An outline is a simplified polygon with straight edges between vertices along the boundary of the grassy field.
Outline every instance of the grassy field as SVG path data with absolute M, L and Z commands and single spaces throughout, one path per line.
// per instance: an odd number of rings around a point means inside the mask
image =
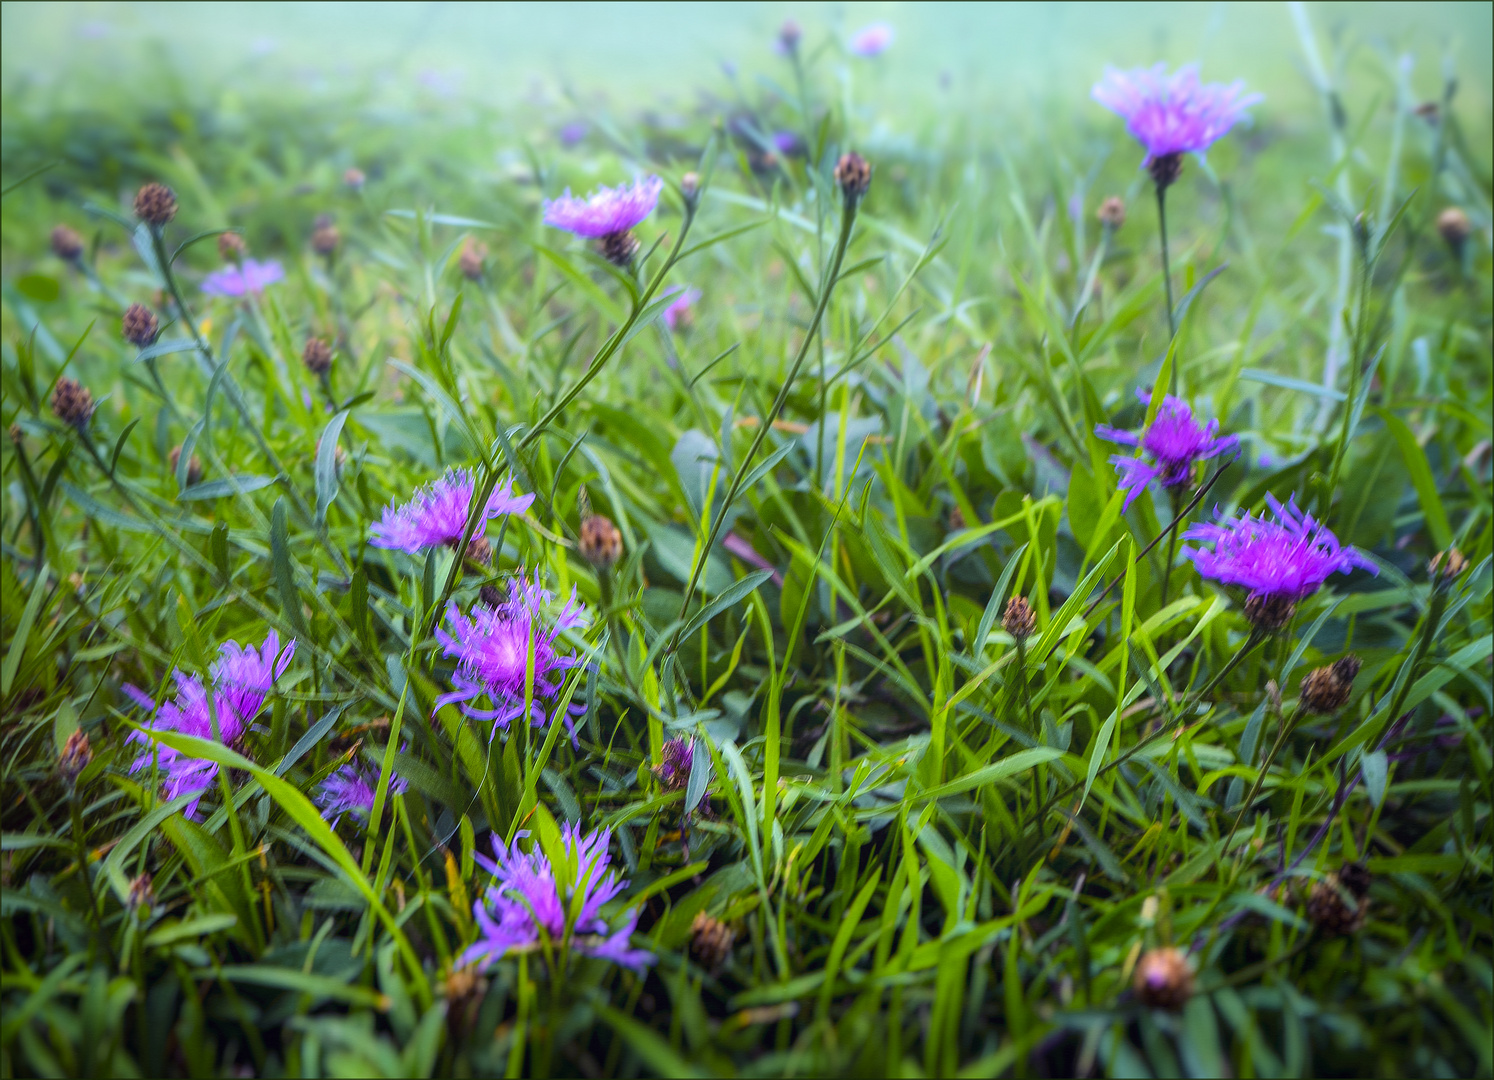
M 0 296 L 3 871 L 3 1076 L 861 1075 L 1489 1076 L 1494 1073 L 1494 822 L 1491 818 L 1492 120 L 1486 41 L 1468 73 L 1419 42 L 1410 55 L 1297 10 L 1275 41 L 1265 102 L 1167 190 L 1168 280 L 1144 150 L 1087 94 L 1099 68 L 1060 93 L 909 85 L 818 22 L 778 57 L 762 42 L 695 90 L 484 101 L 430 73 L 411 90 L 194 73 L 145 51 L 90 69 L 83 46 L 42 81 L 5 78 Z M 1292 497 L 1362 558 L 1270 620 L 1247 590 L 1199 575 L 1185 530 Z M 1237 446 L 1128 502 L 1113 455 L 1136 453 L 1095 433 L 1156 424 L 1168 388 Z M 628 262 L 543 222 L 546 201 L 655 175 L 663 190 Z M 468 471 L 444 538 L 389 548 L 389 511 L 454 469 Z M 483 500 L 513 490 L 533 501 L 487 520 Z M 839 163 L 852 150 L 872 169 L 864 196 Z

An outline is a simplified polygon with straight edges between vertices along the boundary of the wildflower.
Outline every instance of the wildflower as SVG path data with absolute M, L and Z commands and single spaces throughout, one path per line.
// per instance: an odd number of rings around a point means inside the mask
M 58 759 L 57 766 L 58 773 L 70 784 L 74 784 L 92 760 L 91 744 L 86 734 L 80 729 L 72 732 L 68 737 Z
M 868 25 L 853 35 L 848 44 L 849 50 L 855 55 L 866 58 L 878 56 L 889 48 L 895 37 L 894 29 L 886 23 L 879 22 Z
M 795 54 L 802 37 L 802 28 L 795 20 L 787 19 L 782 23 L 775 45 L 775 50 L 781 55 L 789 56 Z
M 61 224 L 55 226 L 50 235 L 50 243 L 51 249 L 55 255 L 67 262 L 76 262 L 80 259 L 84 249 L 84 244 L 80 235 L 67 225 Z
M 705 967 L 713 971 L 719 970 L 730 956 L 736 933 L 728 925 L 700 910 L 696 915 L 691 927 L 690 950 Z
M 129 342 L 141 348 L 148 346 L 156 340 L 159 332 L 159 324 L 156 316 L 144 305 L 136 303 L 131 305 L 125 312 L 122 319 L 122 336 Z
M 1367 917 L 1369 904 L 1369 889 L 1373 879 L 1371 874 L 1362 863 L 1346 863 L 1340 870 L 1327 874 L 1325 878 L 1314 884 L 1307 903 L 1307 915 L 1317 927 L 1328 935 L 1350 935 L 1362 928 Z
M 475 488 L 475 479 L 467 469 L 453 469 L 435 482 L 418 490 L 410 501 L 399 507 L 392 503 L 383 511 L 381 520 L 372 526 L 370 542 L 377 547 L 401 550 L 411 553 L 443 545 L 454 546 L 463 536 Z M 534 500 L 534 495 L 517 495 L 510 482 L 507 488 L 495 487 L 484 512 L 479 518 L 473 536 L 483 535 L 487 520 L 505 514 L 522 514 Z
M 631 185 L 610 189 L 603 187 L 584 199 L 573 197 L 568 188 L 561 198 L 543 203 L 543 219 L 545 224 L 568 231 L 579 237 L 595 240 L 600 253 L 616 265 L 625 266 L 630 262 L 640 244 L 630 231 L 649 216 L 656 207 L 663 183 L 657 176 L 650 176 Z
M 1035 626 L 1035 615 L 1029 602 L 1024 597 L 1018 596 L 1008 600 L 1003 615 L 1003 628 L 1014 639 L 1020 641 L 1025 639 L 1033 633 Z
M 156 182 L 150 182 L 141 187 L 138 191 L 134 201 L 134 212 L 139 219 L 150 225 L 158 228 L 169 222 L 175 217 L 178 208 L 175 195 L 169 187 Z
M 1099 437 L 1113 442 L 1137 447 L 1153 460 L 1150 465 L 1141 457 L 1112 456 L 1109 460 L 1122 472 L 1121 487 L 1128 492 L 1122 509 L 1126 511 L 1151 481 L 1157 480 L 1166 488 L 1183 488 L 1192 481 L 1195 463 L 1237 449 L 1238 440 L 1236 436 L 1216 437 L 1219 421 L 1213 420 L 1202 426 L 1194 418 L 1189 406 L 1179 398 L 1167 395 L 1151 424 L 1141 433 L 1125 432 L 1106 425 L 1097 425 L 1095 431 Z M 1138 394 L 1144 402 L 1150 400 L 1149 394 L 1139 390 Z
M 323 376 L 327 374 L 332 364 L 333 352 L 331 345 L 323 339 L 315 337 L 309 337 L 304 347 L 302 358 L 303 364 L 310 373 L 319 376 Z
M 218 235 L 217 246 L 220 257 L 225 263 L 238 264 L 246 254 L 246 244 L 241 234 L 233 232 L 225 232 Z
M 1164 947 L 1150 950 L 1143 954 L 1135 971 L 1133 986 L 1138 997 L 1147 1007 L 1179 1010 L 1192 995 L 1194 982 L 1192 966 L 1186 956 L 1176 948 Z
M 340 245 L 341 240 L 340 233 L 330 216 L 323 214 L 316 219 L 311 236 L 311 244 L 313 249 L 317 254 L 328 257 L 334 254 Z
M 336 770 L 324 780 L 314 799 L 315 803 L 333 818 L 334 827 L 345 813 L 366 821 L 372 813 L 379 776 L 371 770 L 364 767 L 347 764 Z M 402 794 L 407 788 L 407 781 L 392 772 L 388 789 L 390 795 Z
M 288 667 L 297 647 L 294 638 L 282 650 L 277 632 L 271 631 L 260 649 L 227 642 L 219 649 L 219 657 L 209 670 L 212 698 L 201 677 L 177 670 L 172 674 L 176 685 L 176 700 L 157 704 L 139 688 L 127 683 L 123 688 L 129 697 L 152 714 L 146 729 L 174 731 L 201 739 L 214 739 L 213 721 L 217 724 L 217 740 L 227 747 L 239 742 L 262 709 L 266 695 Z M 157 744 L 136 759 L 129 770 L 133 774 L 157 761 L 165 773 L 164 794 L 169 801 L 186 794 L 196 795 L 185 808 L 188 818 L 195 815 L 201 796 L 218 774 L 217 762 L 186 757 L 168 746 Z M 151 741 L 145 731 L 134 731 L 127 740 L 147 744 Z
M 350 167 L 343 173 L 343 181 L 346 187 L 355 192 L 361 191 L 365 185 L 366 179 L 364 172 L 356 167 Z
M 1472 228 L 1469 216 L 1460 208 L 1451 205 L 1440 212 L 1436 220 L 1436 228 L 1441 237 L 1455 253 L 1461 253 L 1463 247 L 1471 234 Z
M 1353 683 L 1363 664 L 1358 657 L 1351 654 L 1341 658 L 1332 664 L 1314 669 L 1304 679 L 1300 689 L 1300 702 L 1306 710 L 1321 715 L 1333 715 L 1347 703 Z
M 640 971 L 655 960 L 651 953 L 630 948 L 630 938 L 637 924 L 637 911 L 630 912 L 614 930 L 600 914 L 600 909 L 629 885 L 609 868 L 610 830 L 602 829 L 583 836 L 578 826 L 562 825 L 563 860 L 556 865 L 537 848 L 526 855 L 518 846 L 522 831 L 509 849 L 495 835 L 493 845 L 496 861 L 476 856 L 481 865 L 494 875 L 495 882 L 473 907 L 481 938 L 459 957 L 457 965 L 481 964 L 488 967 L 512 950 L 528 950 L 538 946 L 568 942 L 571 950 Z
M 1265 499 L 1276 520 L 1245 514 L 1216 523 L 1194 525 L 1183 536 L 1187 540 L 1213 541 L 1215 549 L 1183 548 L 1183 554 L 1192 559 L 1200 575 L 1250 590 L 1244 613 L 1262 630 L 1276 630 L 1287 623 L 1294 612 L 1296 603 L 1320 589 L 1332 573 L 1348 573 L 1357 566 L 1377 575 L 1377 566 L 1355 548 L 1343 546 L 1328 528 L 1296 507 L 1294 499 L 1284 506 L 1270 494 Z
M 156 899 L 153 887 L 152 875 L 148 872 L 143 872 L 128 882 L 127 905 L 131 911 L 138 911 L 142 909 L 148 914 L 155 906 Z
M 1123 226 L 1126 218 L 1126 207 L 1124 201 L 1118 196 L 1110 196 L 1103 200 L 1097 212 L 1097 218 L 1105 228 L 1112 231 L 1117 230 Z
M 578 547 L 583 557 L 594 566 L 600 569 L 609 568 L 616 563 L 622 552 L 622 538 L 620 532 L 611 520 L 604 516 L 592 514 L 581 522 Z
M 478 241 L 469 238 L 463 246 L 459 258 L 459 268 L 464 277 L 473 281 L 479 280 L 482 276 L 485 262 L 488 252 L 487 246 Z
M 199 482 L 202 476 L 202 464 L 199 456 L 194 453 L 189 457 L 186 479 L 187 486 L 192 486 Z M 183 448 L 180 443 L 169 451 L 168 459 L 170 470 L 174 476 L 177 472 Z
M 1460 576 L 1467 566 L 1467 559 L 1458 548 L 1451 548 L 1434 556 L 1429 564 L 1429 573 L 1435 584 L 1453 580 Z
M 683 790 L 688 783 L 693 764 L 693 739 L 677 737 L 665 742 L 661 749 L 661 763 L 651 769 L 666 791 Z
M 240 266 L 227 267 L 208 275 L 204 280 L 201 289 L 204 294 L 237 298 L 252 293 L 257 294 L 263 292 L 266 287 L 283 279 L 285 275 L 282 265 L 273 259 L 261 262 L 246 257 Z
M 69 377 L 63 376 L 56 382 L 50 401 L 52 410 L 59 420 L 81 432 L 86 429 L 95 407 L 91 392 Z
M 1264 99 L 1260 94 L 1245 94 L 1243 81 L 1228 85 L 1199 83 L 1197 65 L 1187 65 L 1168 76 L 1165 63 L 1149 68 L 1123 72 L 1109 67 L 1090 93 L 1095 101 L 1125 119 L 1129 133 L 1144 145 L 1147 153 L 1143 163 L 1151 172 L 1155 183 L 1164 188 L 1174 182 L 1181 170 L 1182 154 L 1191 152 L 1201 154 L 1247 116 L 1246 109 Z
M 834 179 L 841 189 L 846 198 L 856 200 L 863 196 L 868 189 L 871 177 L 871 167 L 865 159 L 855 152 L 849 152 L 842 155 L 834 172 Z
M 702 296 L 701 291 L 692 287 L 683 289 L 663 313 L 663 319 L 668 329 L 673 332 L 691 325 L 693 321 L 693 306 Z
M 790 131 L 781 130 L 774 133 L 771 138 L 771 144 L 777 152 L 785 156 L 794 157 L 802 155 L 804 151 L 804 144 L 798 135 Z
M 533 681 L 530 720 L 532 727 L 546 723 L 546 712 L 539 699 L 552 697 L 559 691 L 561 674 L 583 662 L 578 657 L 558 655 L 555 644 L 561 631 L 583 625 L 585 609 L 573 595 L 551 621 L 542 612 L 554 597 L 540 585 L 538 573 L 528 581 L 521 572 L 509 580 L 507 599 L 494 605 L 476 605 L 466 617 L 453 600 L 447 608 L 447 622 L 451 632 L 439 626 L 434 632 L 446 655 L 459 661 L 452 678 L 454 689 L 436 700 L 436 709 L 451 703 L 460 704 L 463 713 L 475 719 L 496 721 L 495 728 L 507 728 L 510 722 L 524 713 L 526 670 L 532 669 Z M 572 711 L 582 706 L 575 706 L 561 717 L 575 742 Z M 494 707 L 484 710 L 470 703 L 485 695 Z

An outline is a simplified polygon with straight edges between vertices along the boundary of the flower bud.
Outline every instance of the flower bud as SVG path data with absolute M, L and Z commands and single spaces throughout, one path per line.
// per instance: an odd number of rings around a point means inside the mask
M 246 244 L 241 234 L 233 232 L 225 232 L 218 235 L 217 244 L 219 255 L 225 262 L 237 264 L 241 261 L 246 252 Z
M 154 906 L 156 901 L 151 874 L 144 872 L 129 882 L 127 905 L 133 911 L 144 910 L 147 914 Z
M 1194 978 L 1192 967 L 1186 956 L 1176 948 L 1164 947 L 1150 950 L 1143 954 L 1135 971 L 1133 987 L 1139 1000 L 1148 1007 L 1179 1011 L 1193 994 Z
M 616 563 L 622 552 L 622 536 L 616 526 L 603 515 L 590 515 L 582 521 L 579 534 L 579 550 L 587 561 L 599 569 L 608 569 Z
M 321 215 L 316 220 L 311 237 L 311 246 L 316 253 L 325 257 L 329 257 L 335 253 L 340 245 L 340 233 L 329 215 Z
M 700 910 L 692 923 L 690 950 L 703 966 L 711 970 L 717 970 L 729 959 L 735 936 L 734 931 L 726 924 Z
M 1472 228 L 1470 220 L 1465 212 L 1461 208 L 1453 206 L 1446 208 L 1440 212 L 1436 220 L 1437 231 L 1444 241 L 1456 252 L 1460 252 L 1471 234 Z
M 834 179 L 848 200 L 859 200 L 868 190 L 871 177 L 871 167 L 865 159 L 855 152 L 847 152 L 841 156 L 834 172 Z
M 1124 201 L 1118 196 L 1110 196 L 1103 200 L 1097 212 L 1097 218 L 1104 227 L 1111 230 L 1117 230 L 1122 227 L 1126 219 L 1126 207 Z
M 178 208 L 176 197 L 170 188 L 157 182 L 150 182 L 141 187 L 138 191 L 134 201 L 134 211 L 136 216 L 145 223 L 158 228 L 169 222 L 175 217 Z
M 700 191 L 700 177 L 698 173 L 692 171 L 684 174 L 680 181 L 680 190 L 687 207 L 693 210 L 698 203 Z
M 482 277 L 484 269 L 484 263 L 488 253 L 486 245 L 474 239 L 470 239 L 464 244 L 459 257 L 459 267 L 462 274 L 469 280 L 477 281 Z
M 790 55 L 796 52 L 802 36 L 802 28 L 794 19 L 787 19 L 782 24 L 779 33 L 778 39 L 780 47 L 785 54 Z
M 489 608 L 495 610 L 499 608 L 503 601 L 502 595 L 496 586 L 489 584 L 483 584 L 479 590 L 479 596 L 480 602 Z
M 1354 679 L 1359 673 L 1362 663 L 1358 657 L 1351 654 L 1336 661 L 1332 664 L 1312 670 L 1303 681 L 1299 695 L 1302 706 L 1309 711 L 1321 715 L 1331 715 L 1339 711 L 1348 702 Z
M 1450 548 L 1434 556 L 1429 565 L 1429 573 L 1435 583 L 1449 582 L 1460 576 L 1467 566 L 1467 560 L 1458 548 Z
M 87 736 L 80 728 L 70 734 L 58 759 L 57 766 L 58 773 L 70 784 L 74 784 L 92 759 L 91 745 Z
M 202 474 L 202 466 L 200 458 L 194 452 L 189 459 L 186 478 L 186 486 L 193 486 L 201 480 Z M 183 447 L 179 444 L 169 451 L 168 459 L 171 472 L 174 476 L 178 468 Z
M 1313 885 L 1307 904 L 1307 914 L 1315 926 L 1329 936 L 1348 936 L 1361 929 L 1366 919 L 1369 905 L 1369 890 L 1373 877 L 1362 863 L 1346 863 L 1339 871 L 1330 873 Z
M 1024 640 L 1033 633 L 1035 626 L 1035 614 L 1030 604 L 1023 596 L 1009 598 L 1004 610 L 1002 622 L 1003 627 L 1008 634 L 1018 641 Z
M 159 331 L 159 325 L 156 316 L 144 305 L 136 303 L 131 305 L 125 312 L 122 319 L 122 334 L 125 340 L 142 349 L 155 341 Z
M 492 547 L 490 541 L 485 536 L 474 536 L 468 543 L 466 551 L 466 559 L 480 565 L 490 565 L 492 558 Z
M 50 246 L 54 254 L 65 261 L 76 263 L 82 256 L 84 249 L 84 244 L 80 235 L 67 225 L 60 224 L 55 226 L 50 235 Z
M 95 406 L 90 392 L 73 379 L 65 376 L 58 379 L 50 399 L 50 405 L 55 415 L 64 423 L 82 432 L 87 426 Z
M 303 364 L 310 373 L 319 376 L 324 376 L 330 369 L 333 358 L 333 351 L 331 345 L 321 338 L 312 337 L 307 339 L 302 356 Z

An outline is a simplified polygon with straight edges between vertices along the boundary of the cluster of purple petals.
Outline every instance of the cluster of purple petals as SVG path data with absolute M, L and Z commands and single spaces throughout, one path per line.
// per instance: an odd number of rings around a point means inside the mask
M 476 486 L 473 474 L 464 468 L 449 471 L 437 481 L 418 490 L 410 501 L 402 505 L 391 504 L 384 510 L 380 521 L 371 526 L 371 545 L 414 553 L 425 549 L 458 543 L 463 535 Z M 518 494 L 511 483 L 506 487 L 495 487 L 486 508 L 473 533 L 474 538 L 482 536 L 488 519 L 507 514 L 522 514 L 533 502 L 534 494 Z
M 1333 573 L 1347 573 L 1356 567 L 1378 574 L 1376 565 L 1355 548 L 1343 545 L 1327 527 L 1296 507 L 1294 498 L 1285 506 L 1268 494 L 1265 501 L 1276 520 L 1247 513 L 1212 524 L 1193 525 L 1184 535 L 1185 539 L 1214 543 L 1213 549 L 1184 547 L 1183 554 L 1192 560 L 1200 574 L 1225 584 L 1245 588 L 1253 597 L 1286 599 L 1294 602 L 1317 592 Z
M 216 713 L 218 741 L 227 746 L 238 740 L 258 715 L 275 680 L 286 671 L 297 646 L 293 638 L 282 651 L 277 632 L 271 631 L 260 649 L 229 642 L 221 646 L 218 660 L 210 667 L 211 696 L 201 677 L 175 670 L 176 698 L 158 705 L 144 691 L 128 683 L 122 689 L 137 704 L 151 713 L 146 729 L 172 731 L 207 740 L 214 739 L 213 720 Z M 155 744 L 132 763 L 131 774 L 157 762 L 164 772 L 163 791 L 168 801 L 189 793 L 199 794 L 185 807 L 188 818 L 196 814 L 201 794 L 216 779 L 218 768 L 217 762 L 187 757 L 166 745 Z M 128 741 L 152 744 L 145 731 L 134 731 Z
M 1243 82 L 1228 84 L 1200 84 L 1197 65 L 1186 65 L 1170 76 L 1161 62 L 1153 67 L 1122 71 L 1107 67 L 1101 80 L 1092 88 L 1092 99 L 1125 119 L 1129 133 L 1145 146 L 1149 163 L 1153 158 L 1182 153 L 1202 153 L 1240 121 L 1247 119 L 1246 109 L 1264 99 L 1260 94 L 1246 94 Z
M 663 312 L 663 320 L 670 331 L 676 331 L 682 319 L 687 319 L 695 303 L 702 297 L 700 290 L 690 287 L 679 290 L 679 295 Z
M 338 769 L 325 779 L 313 801 L 328 814 L 332 816 L 334 826 L 344 813 L 366 821 L 372 813 L 379 776 L 377 772 L 364 766 L 348 764 Z M 388 792 L 391 797 L 407 790 L 407 782 L 396 774 L 391 774 Z
M 674 788 L 683 787 L 688 781 L 693 763 L 693 739 L 678 737 L 665 741 L 661 749 L 661 764 L 654 770 L 666 788 Z
M 1190 482 L 1195 462 L 1238 450 L 1237 436 L 1218 436 L 1218 420 L 1211 420 L 1205 425 L 1197 422 L 1188 404 L 1173 395 L 1167 395 L 1150 425 L 1138 432 L 1123 431 L 1107 425 L 1097 425 L 1094 433 L 1101 438 L 1140 449 L 1146 457 L 1111 456 L 1110 461 L 1122 471 L 1121 488 L 1128 492 L 1122 509 L 1126 510 L 1154 479 L 1166 487 L 1178 487 Z M 1142 401 L 1150 401 L 1150 395 L 1138 389 Z
M 551 698 L 559 691 L 563 673 L 583 662 L 578 657 L 558 655 L 555 645 L 560 632 L 583 624 L 585 609 L 573 594 L 553 619 L 547 619 L 545 613 L 554 596 L 540 584 L 538 572 L 531 581 L 521 571 L 509 581 L 509 597 L 494 608 L 479 604 L 466 616 L 453 601 L 447 609 L 447 629 L 438 627 L 434 633 L 447 655 L 459 661 L 452 678 L 454 690 L 436 699 L 435 709 L 454 702 L 473 719 L 495 721 L 495 728 L 505 728 L 524 713 L 526 668 L 532 655 L 533 683 L 530 724 L 541 727 L 548 719 L 540 698 Z M 574 743 L 574 713 L 584 707 L 576 706 L 561 716 Z M 472 703 L 485 695 L 493 708 L 481 709 Z
M 863 57 L 873 57 L 879 55 L 892 45 L 895 35 L 893 28 L 885 23 L 878 22 L 869 25 L 854 34 L 847 45 L 853 54 Z
M 647 950 L 632 949 L 630 939 L 639 918 L 636 911 L 629 912 L 615 931 L 601 916 L 600 909 L 629 885 L 609 868 L 610 831 L 602 829 L 583 836 L 579 828 L 568 824 L 561 828 L 566 857 L 563 871 L 567 880 L 558 880 L 556 869 L 537 847 L 526 855 L 518 843 L 528 833 L 520 832 L 509 849 L 495 835 L 493 845 L 496 862 L 477 855 L 477 859 L 496 879 L 484 898 L 474 903 L 474 913 L 481 937 L 460 956 L 456 964 L 490 966 L 510 951 L 541 945 L 541 935 L 556 946 L 567 937 L 567 911 L 580 896 L 579 913 L 570 927 L 570 949 L 640 971 L 655 960 Z
M 662 188 L 662 181 L 656 176 L 649 176 L 630 185 L 621 185 L 616 188 L 602 187 L 584 199 L 572 196 L 569 189 L 558 199 L 543 203 L 543 219 L 545 224 L 568 231 L 579 237 L 595 239 L 628 232 L 648 217 L 656 207 Z
M 228 266 L 209 274 L 203 281 L 201 289 L 204 294 L 238 298 L 251 293 L 260 294 L 268 285 L 281 281 L 285 276 L 283 268 L 278 261 L 272 260 L 262 262 L 246 258 L 240 266 Z

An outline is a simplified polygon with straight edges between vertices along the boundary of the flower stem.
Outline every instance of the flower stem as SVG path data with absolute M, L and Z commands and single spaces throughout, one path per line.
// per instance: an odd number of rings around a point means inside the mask
M 1157 204 L 1158 208 L 1162 261 L 1170 339 L 1175 338 L 1177 330 L 1170 273 L 1169 247 L 1166 223 L 1165 200 L 1165 185 L 1158 183 L 1156 187 Z M 1168 393 L 1176 394 L 1177 384 L 1176 365 L 1173 365 Z
M 1227 835 L 1220 854 L 1228 853 L 1230 842 L 1238 830 L 1247 812 L 1259 794 L 1268 773 L 1286 740 L 1299 722 L 1302 712 L 1300 706 L 1288 721 L 1281 722 L 1277 737 L 1267 757 L 1261 766 L 1249 793 L 1243 802 Z

